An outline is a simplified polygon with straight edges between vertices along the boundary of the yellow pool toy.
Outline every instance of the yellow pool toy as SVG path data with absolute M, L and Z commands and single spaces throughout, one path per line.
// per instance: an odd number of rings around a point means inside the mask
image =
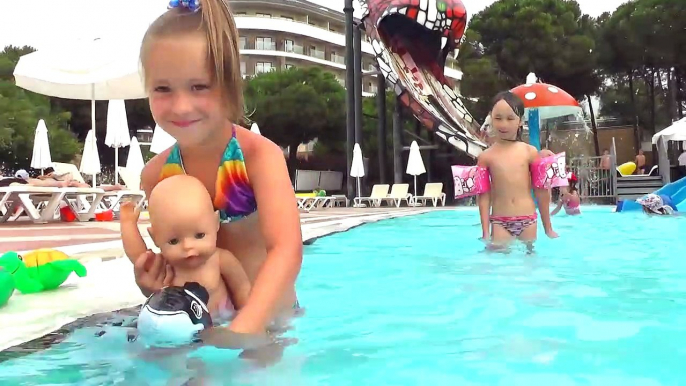
M 623 175 L 631 175 L 635 172 L 636 168 L 636 164 L 635 163 L 630 161 L 623 164 L 617 167 L 617 170 Z

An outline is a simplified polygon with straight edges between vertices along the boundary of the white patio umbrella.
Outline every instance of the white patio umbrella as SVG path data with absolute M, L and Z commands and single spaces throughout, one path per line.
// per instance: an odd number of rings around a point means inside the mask
M 108 104 L 107 121 L 105 143 L 108 146 L 115 149 L 115 184 L 118 184 L 118 174 L 119 160 L 118 156 L 119 152 L 119 148 L 129 146 L 131 141 L 129 131 L 128 122 L 124 100 L 111 100 Z
M 17 86 L 41 94 L 68 99 L 87 100 L 135 99 L 146 97 L 141 74 L 139 72 L 139 59 L 142 36 L 131 36 L 122 35 L 111 38 L 101 38 L 77 42 L 70 42 L 47 49 L 42 49 L 22 56 L 14 70 L 14 75 Z
M 256 122 L 253 122 L 251 126 L 250 131 L 251 131 L 257 134 L 261 134 L 260 130 Z
M 62 45 L 36 51 L 22 56 L 14 70 L 14 75 L 17 86 L 40 94 L 68 99 L 91 100 L 91 130 L 95 131 L 95 100 L 140 99 L 146 97 L 140 66 L 140 49 L 146 25 L 139 25 L 128 28 L 125 33 L 120 32 L 108 37 L 66 43 Z
M 361 187 L 360 178 L 364 177 L 365 175 L 363 157 L 361 149 L 358 143 L 355 143 L 353 151 L 353 156 L 350 174 L 351 177 L 355 177 L 357 181 L 357 196 L 361 198 Z M 365 206 L 361 204 L 360 206 Z
M 93 187 L 96 187 L 96 175 L 101 172 L 101 167 L 97 145 L 94 130 L 90 130 L 87 135 L 79 169 L 83 174 L 92 175 L 93 181 Z
M 157 124 L 153 132 L 153 136 L 150 147 L 150 151 L 156 154 L 160 154 L 160 153 L 174 145 L 176 141 L 172 136 L 165 131 Z
M 659 138 L 663 138 L 667 141 L 686 141 L 686 117 L 683 118 L 673 123 L 673 124 L 657 133 L 652 137 L 652 143 L 657 144 Z
M 41 169 L 41 174 L 43 174 L 43 170 L 53 166 L 50 151 L 47 127 L 43 119 L 40 119 L 36 128 L 33 147 L 33 152 L 30 167 L 36 169 Z
M 417 176 L 426 173 L 426 171 L 421 154 L 418 143 L 415 141 L 413 141 L 410 147 L 410 149 L 406 173 L 410 175 L 414 176 L 414 196 L 417 197 Z
M 136 137 L 132 137 L 130 141 L 130 147 L 128 156 L 126 164 L 126 169 L 133 174 L 140 175 L 145 165 L 140 145 Z

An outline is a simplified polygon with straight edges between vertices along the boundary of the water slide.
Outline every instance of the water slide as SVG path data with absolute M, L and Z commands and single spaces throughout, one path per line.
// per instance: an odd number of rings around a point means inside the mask
M 466 108 L 450 81 L 444 76 L 446 59 L 458 48 L 463 36 L 467 19 L 466 11 L 461 0 L 359 0 L 363 12 L 362 21 L 374 51 L 376 60 L 389 86 L 393 88 L 399 99 L 426 128 L 451 145 L 475 158 L 487 147 L 479 132 L 480 126 Z
M 686 176 L 674 182 L 670 183 L 655 191 L 654 194 L 665 195 L 671 198 L 672 202 L 676 207 L 679 212 L 686 212 Z M 635 211 L 642 210 L 641 205 L 632 200 L 627 200 L 625 201 L 620 201 L 617 206 L 617 211 L 620 212 Z

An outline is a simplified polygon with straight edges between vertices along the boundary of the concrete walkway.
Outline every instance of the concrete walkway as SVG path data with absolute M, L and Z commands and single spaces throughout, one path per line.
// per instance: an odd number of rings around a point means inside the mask
M 87 277 L 81 278 L 72 275 L 58 290 L 36 294 L 24 295 L 16 291 L 7 305 L 0 310 L 0 351 L 40 337 L 80 318 L 103 312 L 109 312 L 141 304 L 145 300 L 135 284 L 132 264 L 125 258 L 119 234 L 119 224 L 115 222 L 91 223 L 68 224 L 58 223 L 42 225 L 23 225 L 11 224 L 0 227 L 0 244 L 3 251 L 12 250 L 24 251 L 39 248 L 53 248 L 58 249 L 83 262 L 88 271 Z M 369 209 L 334 208 L 320 210 L 300 215 L 304 243 L 332 233 L 341 232 L 365 223 L 391 218 L 422 213 L 433 209 L 421 208 L 375 208 Z M 143 221 L 140 226 L 143 231 L 148 227 Z

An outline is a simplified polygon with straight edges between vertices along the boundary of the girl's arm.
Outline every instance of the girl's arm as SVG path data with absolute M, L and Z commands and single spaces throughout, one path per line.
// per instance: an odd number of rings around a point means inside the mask
M 486 192 L 479 195 L 477 199 L 478 203 L 479 210 L 482 229 L 482 236 L 483 240 L 488 240 L 490 237 L 490 215 L 491 207 L 490 192 Z M 477 165 L 482 167 L 487 168 L 486 158 L 480 155 L 478 160 Z
M 260 230 L 263 235 L 267 251 L 267 257 L 259 271 L 255 280 L 246 305 L 238 314 L 229 327 L 233 332 L 248 333 L 262 333 L 275 315 L 282 294 L 292 289 L 300 271 L 302 260 L 302 238 L 299 213 L 295 194 L 290 179 L 284 155 L 280 148 L 266 138 L 260 137 L 254 139 L 253 149 L 248 153 L 251 157 L 248 167 L 248 175 L 257 201 Z
M 553 232 L 550 210 L 550 190 L 546 188 L 541 189 L 537 188 L 534 188 L 534 194 L 538 207 L 542 223 L 546 234 L 552 237 L 556 237 L 554 230 Z M 530 164 L 536 161 L 540 157 L 535 147 L 530 146 Z
M 550 216 L 553 216 L 557 214 L 561 209 L 564 203 L 565 203 L 564 196 L 560 199 L 556 207 L 550 214 Z
M 250 281 L 242 265 L 230 251 L 224 250 L 220 250 L 221 252 L 219 260 L 220 268 L 220 272 L 225 285 L 229 293 L 230 298 L 236 310 L 242 309 L 247 303 L 251 289 Z

